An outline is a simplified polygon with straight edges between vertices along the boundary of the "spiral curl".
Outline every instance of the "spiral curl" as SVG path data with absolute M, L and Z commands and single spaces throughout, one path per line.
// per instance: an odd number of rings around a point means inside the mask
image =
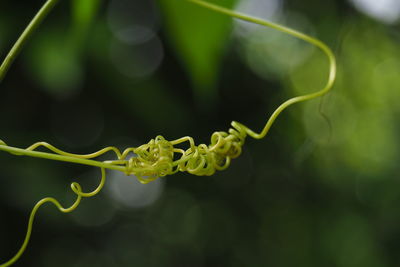
M 227 132 L 216 132 L 211 135 L 211 145 L 200 144 L 196 146 L 193 137 L 184 137 L 170 142 L 160 135 L 148 143 L 137 148 L 129 148 L 128 150 L 136 154 L 138 157 L 133 157 L 126 161 L 126 169 L 125 173 L 129 175 L 133 174 L 137 176 L 140 181 L 145 183 L 161 177 L 173 174 L 179 171 L 188 173 L 199 176 L 208 176 L 213 175 L 216 171 L 223 170 L 229 167 L 231 160 L 240 156 L 247 135 L 245 127 L 240 124 L 231 124 L 234 126 Z M 174 147 L 188 141 L 191 146 L 185 150 Z M 180 158 L 174 160 L 179 154 Z M 124 163 L 120 161 L 115 163 Z M 126 153 L 121 154 L 126 156 Z
M 65 152 L 45 142 L 38 142 L 25 149 L 8 146 L 4 141 L 0 140 L 0 150 L 16 155 L 42 158 L 97 167 L 101 169 L 102 175 L 100 183 L 96 189 L 89 193 L 83 192 L 79 183 L 73 182 L 70 187 L 77 197 L 75 201 L 70 207 L 64 208 L 55 198 L 45 198 L 39 201 L 33 208 L 29 218 L 27 234 L 22 246 L 15 256 L 0 267 L 8 267 L 17 261 L 25 251 L 31 235 L 33 222 L 37 211 L 42 205 L 48 202 L 52 203 L 63 213 L 71 212 L 77 208 L 83 198 L 93 197 L 101 191 L 105 182 L 105 170 L 109 169 L 121 171 L 128 175 L 135 175 L 143 183 L 151 182 L 158 178 L 173 174 L 179 171 L 201 176 L 211 175 L 218 171 L 228 168 L 232 159 L 237 158 L 241 153 L 245 140 L 248 135 L 256 139 L 264 138 L 280 113 L 292 104 L 317 98 L 327 94 L 333 86 L 336 76 L 336 62 L 335 57 L 330 48 L 322 42 L 312 37 L 287 27 L 239 13 L 202 0 L 186 0 L 206 8 L 228 16 L 275 29 L 303 40 L 319 48 L 327 57 L 329 61 L 329 75 L 328 80 L 324 88 L 317 92 L 291 98 L 280 105 L 273 113 L 260 133 L 254 132 L 242 124 L 234 122 L 228 132 L 216 132 L 212 134 L 210 145 L 201 144 L 196 146 L 193 137 L 185 137 L 172 141 L 167 141 L 163 136 L 158 136 L 147 143 L 136 148 L 128 148 L 121 152 L 117 147 L 107 147 L 91 154 L 82 155 Z M 12 63 L 28 38 L 54 6 L 58 0 L 47 0 L 43 6 L 19 38 L 0 66 L 0 83 Z M 99 161 L 95 159 L 107 153 L 114 153 L 117 158 L 113 160 Z M 189 142 L 189 147 L 185 150 L 178 147 L 185 142 Z M 38 151 L 42 146 L 53 153 Z
M 244 128 L 232 128 L 227 132 L 216 132 L 211 135 L 211 144 L 209 145 L 202 144 L 195 146 L 192 138 L 188 137 L 192 146 L 182 154 L 179 165 L 179 171 L 185 172 L 185 171 L 191 174 L 201 176 L 208 176 L 212 175 L 217 171 L 223 170 L 229 167 L 231 160 L 240 156 L 245 140 L 247 135 Z
M 143 183 L 147 183 L 153 181 L 158 178 L 173 174 L 177 172 L 187 172 L 194 175 L 201 176 L 208 176 L 212 175 L 217 171 L 223 170 L 229 167 L 231 160 L 240 156 L 247 134 L 247 127 L 237 123 L 232 123 L 232 128 L 227 132 L 220 131 L 212 133 L 210 145 L 202 144 L 196 146 L 193 137 L 185 137 L 172 141 L 168 141 L 162 136 L 158 136 L 147 143 L 138 147 L 131 147 L 126 149 L 122 152 L 116 147 L 107 147 L 91 154 L 74 154 L 63 151 L 48 143 L 44 142 L 38 142 L 25 149 L 14 149 L 17 151 L 9 151 L 10 146 L 0 140 L 0 150 L 4 150 L 16 155 L 25 155 L 31 151 L 33 156 L 44 157 L 52 159 L 55 155 L 62 156 L 60 160 L 91 165 L 102 167 L 110 169 L 117 169 L 122 171 L 127 175 L 134 175 Z M 109 152 L 113 152 L 117 159 L 98 162 L 93 160 Z M 177 148 L 186 142 L 190 143 L 188 149 Z M 42 147 L 47 149 L 54 153 L 45 153 L 37 150 Z
M 7 267 L 12 265 L 19 259 L 26 249 L 31 237 L 33 224 L 36 214 L 39 208 L 46 203 L 51 203 L 55 205 L 61 213 L 69 213 L 75 210 L 80 204 L 82 199 L 92 197 L 98 194 L 104 186 L 106 178 L 105 168 L 119 167 L 123 167 L 123 171 L 128 175 L 134 175 L 143 183 L 147 183 L 153 181 L 157 178 L 173 174 L 179 171 L 201 176 L 214 174 L 218 170 L 223 170 L 229 167 L 231 160 L 240 156 L 247 134 L 248 129 L 243 125 L 233 122 L 232 127 L 228 132 L 216 132 L 212 134 L 210 145 L 201 144 L 196 146 L 193 137 L 184 137 L 170 142 L 166 140 L 162 136 L 158 136 L 147 143 L 136 148 L 133 147 L 125 149 L 122 153 L 117 147 L 107 147 L 94 153 L 81 155 L 69 153 L 61 150 L 45 142 L 38 142 L 25 149 L 19 149 L 8 146 L 4 141 L 0 140 L 0 150 L 4 150 L 16 155 L 24 155 L 32 153 L 50 158 L 56 155 L 77 160 L 89 160 L 94 159 L 107 153 L 112 152 L 117 156 L 117 160 L 112 160 L 102 161 L 107 167 L 100 167 L 101 171 L 101 179 L 99 184 L 96 189 L 89 193 L 83 192 L 80 184 L 76 182 L 71 183 L 71 188 L 76 197 L 76 199 L 72 205 L 68 207 L 63 207 L 57 199 L 48 197 L 41 200 L 34 206 L 29 217 L 26 235 L 22 245 L 17 253 L 8 261 L 0 265 L 0 267 Z M 185 150 L 174 147 L 185 142 L 189 142 L 189 148 Z M 46 148 L 54 153 L 47 153 L 36 151 L 41 147 Z M 174 160 L 177 156 L 175 155 L 181 155 L 178 159 Z M 129 158 L 132 153 L 136 155 Z

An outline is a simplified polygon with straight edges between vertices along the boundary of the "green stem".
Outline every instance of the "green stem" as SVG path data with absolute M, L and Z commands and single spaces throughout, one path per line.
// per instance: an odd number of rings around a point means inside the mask
M 240 125 L 246 128 L 247 134 L 256 139 L 260 139 L 265 137 L 274 122 L 281 112 L 291 105 L 295 103 L 311 100 L 326 94 L 332 89 L 336 76 L 336 62 L 335 57 L 331 49 L 321 41 L 317 39 L 287 27 L 240 13 L 200 0 L 186 0 L 188 1 L 204 7 L 211 10 L 236 18 L 253 23 L 271 28 L 293 36 L 303 40 L 317 47 L 327 56 L 329 63 L 329 77 L 325 87 L 321 90 L 314 93 L 298 96 L 290 99 L 281 104 L 273 113 L 260 133 L 256 133 L 250 129 L 239 123 L 233 121 L 233 125 Z
M 13 154 L 66 162 L 87 165 L 101 168 L 102 174 L 100 185 L 93 191 L 89 193 L 84 193 L 78 183 L 72 183 L 71 188 L 77 196 L 76 201 L 68 208 L 64 208 L 55 198 L 47 198 L 43 199 L 36 204 L 31 213 L 29 220 L 27 233 L 23 244 L 17 254 L 7 262 L 0 265 L 0 267 L 8 267 L 17 261 L 25 251 L 31 235 L 34 218 L 39 207 L 48 202 L 52 203 L 62 212 L 66 213 L 75 210 L 83 197 L 90 197 L 96 195 L 103 188 L 105 180 L 105 169 L 110 169 L 125 172 L 126 166 L 106 162 L 101 162 L 85 158 L 86 156 L 74 156 L 71 154 L 63 152 L 51 146 L 45 146 L 55 152 L 62 152 L 62 154 L 56 154 L 37 151 L 32 151 L 39 146 L 43 146 L 43 144 L 34 145 L 27 149 L 22 149 L 8 146 L 0 140 L 0 151 L 4 151 Z M 286 101 L 275 110 L 260 133 L 256 133 L 240 123 L 233 122 L 232 125 L 235 129 L 244 128 L 247 134 L 257 139 L 264 138 L 271 126 L 282 111 L 292 104 L 316 98 L 325 94 L 330 91 L 334 83 L 336 75 L 336 61 L 334 55 L 328 46 L 322 42 L 314 38 L 281 25 L 259 19 L 239 13 L 233 11 L 201 0 L 186 0 L 222 14 L 275 29 L 301 39 L 321 49 L 327 56 L 329 61 L 330 67 L 328 82 L 323 89 L 317 92 L 295 97 Z M 25 43 L 30 36 L 54 6 L 58 0 L 48 0 L 32 20 L 10 51 L 3 62 L 0 67 L 0 82 L 3 80 L 8 70 Z M 126 154 L 117 152 L 112 147 L 89 155 L 91 159 L 109 151 L 114 150 L 119 158 L 125 158 Z M 191 138 L 181 138 L 171 143 L 179 143 L 188 140 L 193 148 L 195 144 Z M 178 160 L 175 164 L 179 164 Z
M 57 207 L 60 212 L 67 213 L 73 212 L 77 208 L 81 202 L 82 198 L 88 198 L 92 197 L 96 195 L 101 191 L 104 186 L 106 178 L 105 170 L 101 167 L 101 179 L 99 184 L 97 188 L 91 192 L 83 192 L 81 187 L 79 183 L 75 182 L 72 183 L 71 186 L 72 191 L 77 195 L 76 199 L 72 205 L 68 207 L 63 207 L 57 199 L 50 197 L 45 198 L 36 203 L 30 214 L 28 223 L 27 230 L 23 243 L 17 253 L 11 259 L 4 263 L 0 265 L 0 267 L 8 267 L 14 264 L 22 255 L 25 251 L 31 238 L 33 225 L 35 217 L 39 208 L 43 205 L 47 203 L 51 203 Z
M 100 167 L 106 169 L 117 170 L 123 172 L 127 171 L 125 166 L 120 166 L 104 162 L 99 162 L 99 161 L 80 158 L 69 156 L 43 152 L 38 151 L 34 151 L 18 148 L 13 147 L 5 145 L 0 145 L 0 151 L 4 151 L 16 155 L 33 157 L 58 161 L 67 162 L 78 164 L 81 164 L 89 166 Z
M 29 24 L 23 32 L 6 57 L 2 63 L 0 67 L 0 83 L 2 82 L 7 72 L 14 61 L 29 38 L 52 9 L 59 0 L 48 0 L 42 7 Z

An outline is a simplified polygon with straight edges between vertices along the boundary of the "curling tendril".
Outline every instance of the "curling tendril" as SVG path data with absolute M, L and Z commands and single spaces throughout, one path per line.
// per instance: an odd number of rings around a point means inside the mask
M 106 169 L 117 170 L 123 172 L 127 175 L 135 175 L 143 183 L 147 183 L 159 178 L 179 172 L 186 172 L 199 176 L 212 175 L 216 172 L 228 168 L 232 160 L 240 155 L 247 136 L 257 139 L 261 139 L 265 137 L 279 114 L 292 104 L 309 100 L 322 96 L 330 91 L 334 83 L 336 75 L 336 63 L 334 55 L 329 47 L 322 42 L 314 38 L 287 27 L 240 13 L 200 0 L 185 0 L 225 15 L 264 26 L 269 27 L 303 40 L 317 47 L 327 56 L 329 63 L 329 71 L 328 80 L 324 88 L 317 92 L 291 98 L 280 105 L 269 118 L 260 133 L 255 132 L 239 122 L 232 121 L 231 128 L 226 132 L 216 132 L 212 134 L 210 144 L 204 144 L 196 145 L 193 137 L 185 137 L 172 141 L 168 141 L 163 136 L 158 136 L 147 143 L 138 147 L 128 148 L 121 152 L 117 147 L 107 147 L 93 153 L 82 155 L 65 152 L 45 142 L 38 142 L 25 149 L 8 146 L 4 141 L 0 140 L 0 150 L 19 156 L 26 156 L 73 163 L 101 168 L 101 182 L 93 192 L 84 193 L 80 185 L 74 181 L 70 186 L 76 197 L 75 201 L 70 207 L 64 208 L 55 198 L 44 198 L 35 205 L 30 215 L 25 240 L 16 255 L 0 267 L 6 267 L 11 265 L 19 259 L 25 250 L 31 235 L 33 222 L 38 209 L 44 204 L 49 202 L 54 204 L 62 213 L 69 213 L 76 209 L 83 198 L 93 197 L 99 193 L 104 185 L 106 177 Z M 47 0 L 46 2 L 21 35 L 0 66 L 0 82 L 1 82 L 12 63 L 30 36 L 59 0 Z M 113 153 L 116 158 L 114 160 L 100 161 L 95 159 L 107 153 Z M 180 147 L 186 142 L 189 146 L 185 149 Z M 48 152 L 38 151 L 39 148 L 46 148 Z

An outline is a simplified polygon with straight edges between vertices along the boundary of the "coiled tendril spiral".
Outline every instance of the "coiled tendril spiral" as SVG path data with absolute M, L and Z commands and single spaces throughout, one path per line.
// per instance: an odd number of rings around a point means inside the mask
M 166 140 L 161 136 L 158 136 L 147 143 L 136 148 L 127 148 L 121 153 L 119 149 L 115 147 L 108 147 L 91 154 L 82 155 L 69 153 L 61 150 L 45 142 L 38 142 L 25 149 L 14 148 L 7 145 L 4 141 L 0 140 L 0 149 L 11 153 L 15 155 L 25 155 L 49 158 L 75 162 L 90 165 L 98 165 L 101 170 L 101 179 L 99 184 L 96 189 L 88 193 L 83 192 L 79 183 L 75 182 L 71 183 L 71 188 L 77 197 L 74 203 L 67 208 L 63 207 L 58 200 L 51 197 L 44 198 L 37 203 L 32 210 L 29 219 L 26 235 L 23 244 L 15 256 L 5 263 L 0 266 L 5 267 L 10 266 L 18 260 L 26 249 L 31 236 L 34 219 L 38 210 L 43 204 L 52 203 L 63 213 L 69 213 L 75 210 L 81 202 L 82 198 L 87 198 L 92 197 L 98 194 L 104 186 L 106 178 L 105 168 L 113 169 L 120 168 L 128 175 L 136 175 L 140 182 L 145 183 L 153 181 L 157 178 L 173 174 L 179 171 L 201 176 L 214 174 L 218 170 L 226 169 L 230 164 L 232 159 L 237 157 L 241 154 L 243 145 L 247 136 L 246 127 L 233 121 L 232 128 L 227 132 L 216 132 L 211 135 L 211 145 L 200 144 L 196 146 L 192 137 L 184 137 L 170 142 Z M 102 163 L 97 161 L 91 160 L 112 151 L 117 156 L 118 160 L 109 160 Z M 190 147 L 185 150 L 174 147 L 188 141 Z M 40 147 L 46 148 L 55 154 L 47 153 L 36 151 Z M 136 156 L 128 158 L 133 152 Z M 181 157 L 174 160 L 176 154 Z
M 147 183 L 153 181 L 158 178 L 173 174 L 177 172 L 187 172 L 194 175 L 203 176 L 209 176 L 214 174 L 218 170 L 223 170 L 230 166 L 231 159 L 237 158 L 241 153 L 243 144 L 247 135 L 245 126 L 234 122 L 232 128 L 227 132 L 216 132 L 212 134 L 210 145 L 202 144 L 196 145 L 192 137 L 185 137 L 172 141 L 168 141 L 161 135 L 151 140 L 146 144 L 136 147 L 127 148 L 122 153 L 117 147 L 107 147 L 94 153 L 82 155 L 69 153 L 61 150 L 45 142 L 38 142 L 25 149 L 13 148 L 7 145 L 4 141 L 0 140 L 0 150 L 4 150 L 16 155 L 27 155 L 35 157 L 57 157 L 54 159 L 96 166 L 109 169 L 114 169 L 122 171 L 127 175 L 134 175 L 143 183 Z M 92 160 L 109 152 L 113 152 L 118 160 L 108 160 L 101 162 Z M 41 147 L 46 148 L 55 154 L 47 153 L 36 151 Z M 186 142 L 190 143 L 187 149 L 178 148 L 176 147 Z
M 75 182 L 71 184 L 71 188 L 76 196 L 75 202 L 69 207 L 65 209 L 55 198 L 44 198 L 37 203 L 30 214 L 26 236 L 21 247 L 14 257 L 0 266 L 1 267 L 8 267 L 17 261 L 25 251 L 31 235 L 33 222 L 37 211 L 42 205 L 49 202 L 54 204 L 61 212 L 66 213 L 71 212 L 77 208 L 83 198 L 93 197 L 99 193 L 104 185 L 106 177 L 106 169 L 122 171 L 128 175 L 136 175 L 140 182 L 147 183 L 164 176 L 173 174 L 179 171 L 201 176 L 213 174 L 217 171 L 226 169 L 230 164 L 232 160 L 240 155 L 247 135 L 257 139 L 265 137 L 274 122 L 281 112 L 292 104 L 313 99 L 325 95 L 333 86 L 336 76 L 336 62 L 335 57 L 330 48 L 322 42 L 314 38 L 284 26 L 252 17 L 200 0 L 186 0 L 222 14 L 278 30 L 303 40 L 319 48 L 327 57 L 329 61 L 329 75 L 328 80 L 324 88 L 317 92 L 291 98 L 280 105 L 270 117 L 260 133 L 256 133 L 242 124 L 232 121 L 232 127 L 226 132 L 216 132 L 212 134 L 210 145 L 201 144 L 196 146 L 192 137 L 185 137 L 172 141 L 167 141 L 163 136 L 158 136 L 147 143 L 136 148 L 128 148 L 121 152 L 117 147 L 107 147 L 93 153 L 84 155 L 74 154 L 63 151 L 45 142 L 38 142 L 25 149 L 8 146 L 4 141 L 0 140 L 0 150 L 16 155 L 35 157 L 92 166 L 100 168 L 102 176 L 98 187 L 90 193 L 83 192 L 81 186 Z M 28 38 L 54 6 L 58 0 L 47 0 L 43 6 L 22 34 L 0 66 L 0 83 L 10 66 Z M 117 158 L 113 160 L 99 161 L 95 159 L 112 151 Z M 180 146 L 187 141 L 189 144 L 188 148 L 183 150 Z M 40 146 L 48 149 L 52 153 L 39 151 Z

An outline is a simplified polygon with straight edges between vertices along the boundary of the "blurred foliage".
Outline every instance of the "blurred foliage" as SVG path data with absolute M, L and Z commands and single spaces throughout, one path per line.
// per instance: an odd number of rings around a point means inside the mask
M 211 101 L 214 102 L 216 95 L 216 88 L 222 59 L 225 54 L 226 49 L 229 38 L 231 27 L 230 27 L 232 19 L 224 15 L 211 12 L 202 7 L 180 0 L 159 0 L 163 13 L 168 36 L 175 48 L 177 53 L 181 58 L 193 82 L 194 89 L 196 90 L 195 95 L 198 99 L 204 103 Z M 227 8 L 232 8 L 236 0 L 213 1 L 213 2 Z
M 63 215 L 49 205 L 40 211 L 35 223 L 33 237 L 27 252 L 15 266 L 235 266 L 281 266 L 390 267 L 399 266 L 400 228 L 399 130 L 400 36 L 398 25 L 400 8 L 397 1 L 388 1 L 371 8 L 374 1 L 225 0 L 217 3 L 284 24 L 318 37 L 329 44 L 338 56 L 339 74 L 335 89 L 325 98 L 292 107 L 279 118 L 266 139 L 261 141 L 248 140 L 243 155 L 227 170 L 208 178 L 179 174 L 143 186 L 134 179 L 110 171 L 104 192 L 95 199 L 84 201 L 75 214 Z M 191 134 L 199 142 L 208 142 L 212 131 L 228 129 L 230 120 L 238 120 L 258 130 L 271 111 L 288 97 L 318 90 L 325 83 L 327 63 L 320 51 L 283 34 L 241 23 L 178 0 L 144 1 L 140 0 L 80 1 L 73 0 L 61 2 L 29 42 L 1 85 L 0 138 L 11 145 L 24 147 L 40 140 L 45 140 L 71 152 L 92 152 L 106 145 L 137 146 L 160 134 L 170 140 Z M 36 201 L 46 196 L 56 197 L 67 204 L 74 200 L 68 188 L 71 181 L 78 180 L 88 191 L 96 185 L 99 172 L 84 167 L 2 154 L 0 158 L 0 217 L 0 240 L 0 261 L 10 258 L 21 244 L 29 211 Z M 4 56 L 43 1 L 36 0 L 28 2 L 3 1 L 0 10 L 0 55 Z
M 89 0 L 84 2 L 76 0 L 72 1 L 71 0 L 71 5 L 73 21 L 74 27 L 77 28 L 86 29 L 91 23 L 95 17 L 98 12 L 98 9 L 101 2 L 100 0 Z

